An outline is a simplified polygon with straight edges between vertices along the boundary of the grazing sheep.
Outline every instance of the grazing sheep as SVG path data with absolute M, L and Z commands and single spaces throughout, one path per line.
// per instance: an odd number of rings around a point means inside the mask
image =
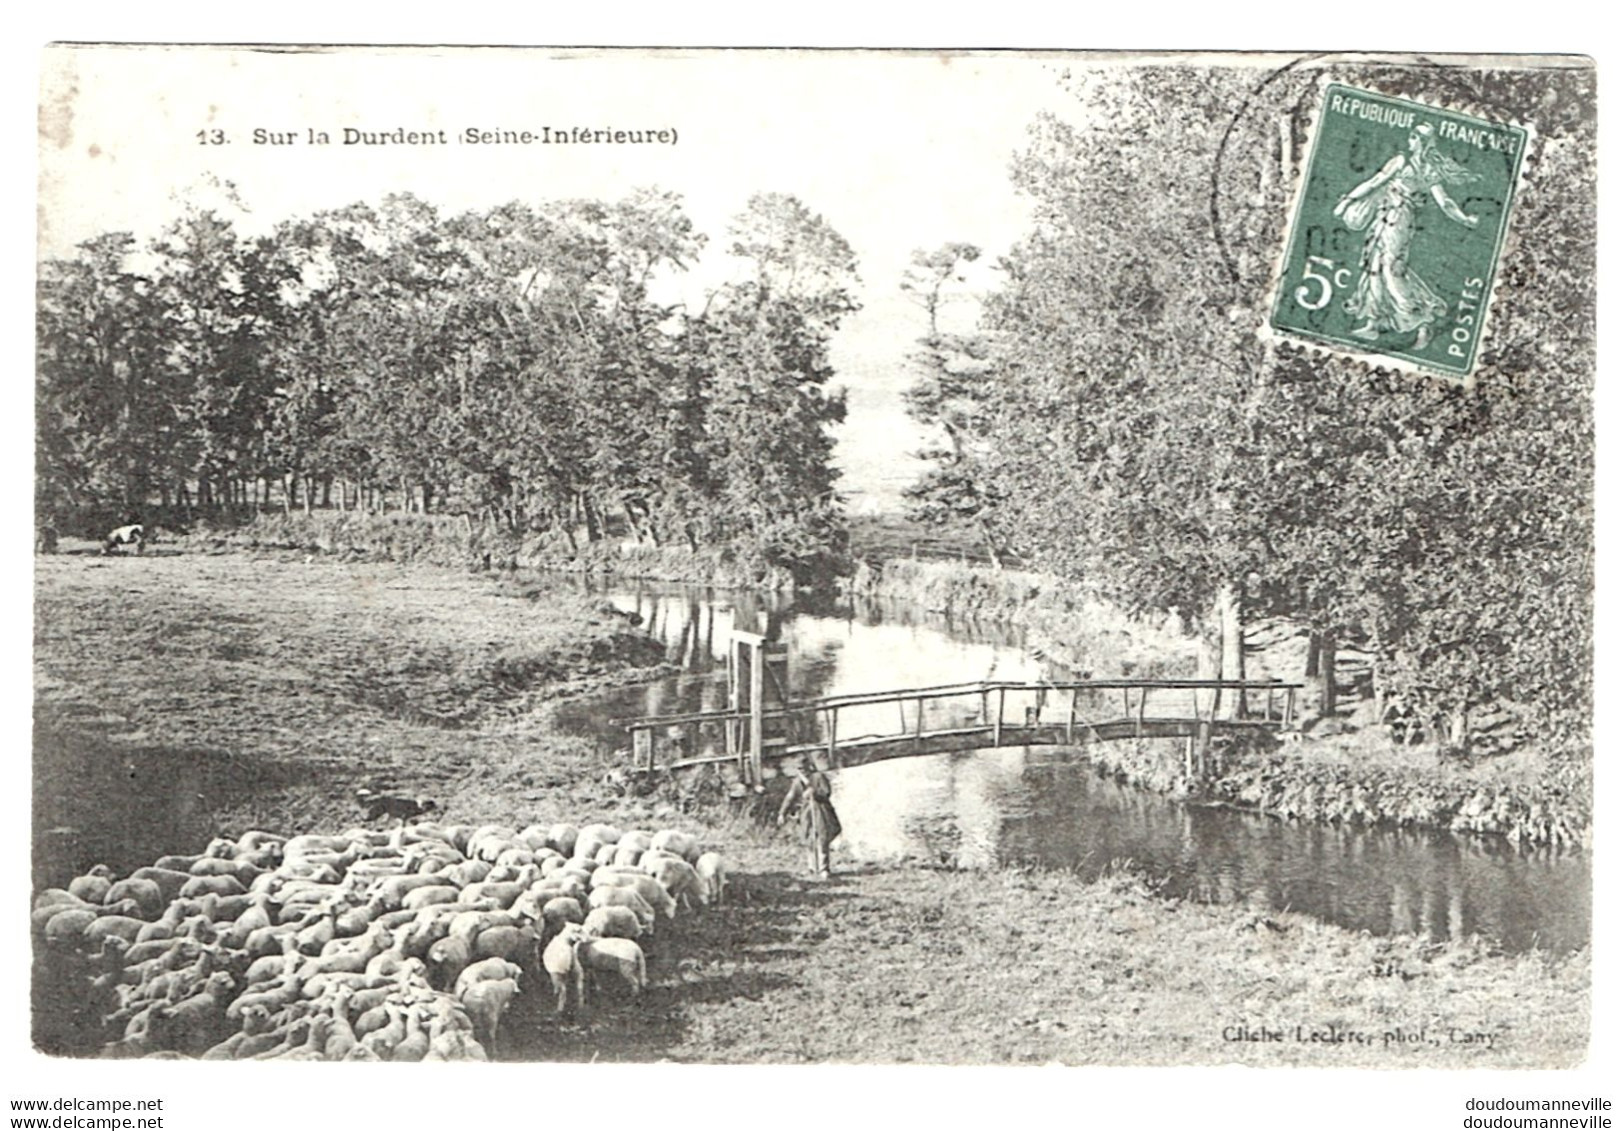
M 445 937 L 432 944 L 428 951 L 427 959 L 430 986 L 442 990 L 451 987 L 471 960 L 472 952 L 470 941 L 459 937 Z
M 380 900 L 385 910 L 399 910 L 406 906 L 406 897 L 420 889 L 429 888 L 448 889 L 453 895 L 457 887 L 446 876 L 435 874 L 405 874 L 392 876 L 374 881 L 368 893 L 372 899 Z
M 585 914 L 578 899 L 567 896 L 549 898 L 541 908 L 541 918 L 547 930 L 554 933 L 561 930 L 566 923 L 580 924 L 584 921 Z
M 471 1032 L 460 1030 L 448 1030 L 432 1034 L 429 1051 L 423 1060 L 430 1061 L 488 1061 L 488 1055 Z
M 613 872 L 605 874 L 600 872 L 594 879 L 593 891 L 615 888 L 635 891 L 655 911 L 670 920 L 675 917 L 677 906 L 675 898 L 657 878 L 642 873 L 628 872 Z
M 302 989 L 296 970 L 283 977 L 265 990 L 243 994 L 226 1006 L 225 1015 L 233 1021 L 239 1020 L 244 1010 L 255 1005 L 261 1005 L 273 1012 L 298 1000 Z
M 188 878 L 182 885 L 179 892 L 179 898 L 194 899 L 210 893 L 218 895 L 246 895 L 247 887 L 233 875 L 204 875 L 198 876 L 188 874 Z
M 645 851 L 652 847 L 653 833 L 646 830 L 636 829 L 626 831 L 616 843 L 621 847 L 630 847 L 640 851 Z
M 431 1040 L 429 1032 L 423 1028 L 421 1013 L 416 1009 L 408 1009 L 405 1014 L 406 1031 L 404 1036 L 394 1047 L 391 1060 L 397 1062 L 419 1062 L 424 1060 L 430 1049 Z
M 155 1047 L 172 1050 L 197 1057 L 221 1041 L 230 1029 L 226 1022 L 225 1004 L 234 987 L 233 979 L 228 972 L 219 972 L 210 976 L 200 991 L 175 1004 L 161 1003 L 153 1007 L 150 1018 L 149 1035 Z
M 587 935 L 597 937 L 615 937 L 637 940 L 644 934 L 642 927 L 634 912 L 624 907 L 600 907 L 592 910 L 584 919 L 583 930 Z
M 225 896 L 209 894 L 195 900 L 187 901 L 196 912 L 216 923 L 230 921 L 234 923 L 243 913 L 265 901 L 265 897 L 259 894 L 250 893 L 238 896 Z
M 544 900 L 561 897 L 574 898 L 582 902 L 586 901 L 590 888 L 590 881 L 584 881 L 572 874 L 556 874 L 531 885 L 530 893 Z
M 517 834 L 515 830 L 505 826 L 486 825 L 477 829 L 469 839 L 466 855 L 471 858 L 476 858 L 493 864 L 502 851 L 514 844 Z
M 616 845 L 612 857 L 607 863 L 617 866 L 634 867 L 646 850 L 638 845 L 623 843 Z
M 459 938 L 471 946 L 473 940 L 479 932 L 495 926 L 522 926 L 521 917 L 505 910 L 481 910 L 479 911 L 464 911 L 456 914 L 451 920 L 448 937 Z
M 486 881 L 469 885 L 462 890 L 462 898 L 471 900 L 478 899 L 493 899 L 499 909 L 505 910 L 511 908 L 517 898 L 527 890 L 534 881 L 534 877 L 502 882 Z
M 104 902 L 113 883 L 111 869 L 105 865 L 97 864 L 90 868 L 85 874 L 75 877 L 69 884 L 67 890 L 69 894 L 86 902 L 99 904 Z
M 695 871 L 706 886 L 710 903 L 716 906 L 723 906 L 730 868 L 728 860 L 716 852 L 711 851 L 701 854 L 694 866 Z
M 216 1060 L 242 1059 L 254 1056 L 278 1044 L 283 1035 L 276 1031 L 270 1011 L 262 1006 L 255 1006 L 243 1012 L 241 1020 L 242 1028 L 221 1042 L 209 1048 L 201 1055 L 201 1059 Z
M 652 839 L 650 848 L 667 851 L 684 858 L 690 863 L 696 860 L 703 850 L 697 838 L 680 831 L 667 829 L 659 831 Z
M 473 1022 L 475 1038 L 483 1047 L 495 1051 L 501 1021 L 519 990 L 517 983 L 509 978 L 492 981 L 480 981 L 469 986 L 459 995 L 459 999 Z
M 457 888 L 446 883 L 421 887 L 406 894 L 401 902 L 401 909 L 414 912 L 430 906 L 447 904 L 457 901 L 461 894 Z
M 129 943 L 136 941 L 139 933 L 147 924 L 144 920 L 123 914 L 110 913 L 99 916 L 85 927 L 82 937 L 85 944 L 99 944 L 106 938 L 116 936 Z
M 579 837 L 579 831 L 575 826 L 567 824 L 554 824 L 548 830 L 546 836 L 546 844 L 564 857 L 572 856 L 575 845 Z
M 617 843 L 623 835 L 622 830 L 612 825 L 604 823 L 591 823 L 580 828 L 579 835 L 580 840 L 590 838 L 605 844 Z
M 632 888 L 604 887 L 592 892 L 588 902 L 590 909 L 594 910 L 601 907 L 615 906 L 628 908 L 635 913 L 644 930 L 651 931 L 654 925 L 655 913 L 652 907 Z
M 383 1026 L 366 1032 L 360 1041 L 360 1047 L 366 1048 L 384 1060 L 391 1059 L 394 1048 L 407 1036 L 406 1010 L 392 1002 L 383 1007 L 388 1019 Z
M 696 905 L 707 906 L 709 899 L 708 885 L 701 879 L 693 866 L 684 860 L 667 859 L 660 861 L 652 875 L 670 894 L 681 905 L 691 909 Z
M 193 862 L 188 870 L 193 877 L 229 876 L 245 887 L 251 884 L 265 870 L 247 862 L 210 856 L 205 856 Z
M 452 992 L 460 999 L 466 989 L 477 982 L 509 979 L 516 982 L 521 978 L 522 970 L 517 964 L 498 957 L 491 957 L 470 964 L 458 975 Z
M 471 956 L 474 963 L 491 958 L 498 958 L 522 963 L 533 955 L 538 936 L 533 927 L 496 926 L 481 931 L 474 939 Z
M 80 947 L 87 929 L 98 917 L 97 910 L 75 907 L 63 907 L 50 916 L 43 929 L 44 941 L 50 946 L 66 949 Z
M 491 870 L 492 864 L 481 860 L 468 860 L 451 867 L 439 874 L 461 889 L 485 879 Z
M 129 878 L 133 880 L 149 879 L 157 885 L 164 905 L 180 897 L 184 886 L 193 878 L 188 871 L 151 867 L 143 867 L 134 871 Z M 115 899 L 123 896 L 110 896 Z
M 324 1050 L 335 1029 L 334 1019 L 330 1015 L 318 1014 L 308 1020 L 305 1038 L 303 1042 L 281 1052 L 262 1054 L 254 1059 L 277 1059 L 286 1061 L 315 1060 L 324 1059 Z
M 633 994 L 640 994 L 647 985 L 645 954 L 636 942 L 625 938 L 584 938 L 575 948 L 575 968 L 577 996 L 583 1007 L 586 1001 L 586 984 L 588 972 L 616 974 L 631 986 Z
M 175 886 L 175 896 L 166 897 L 161 886 L 154 879 L 130 877 L 112 884 L 104 898 L 108 901 L 134 899 L 141 907 L 143 919 L 154 920 L 162 916 L 168 906 L 178 894 L 179 886 Z
M 338 936 L 336 922 L 339 912 L 335 905 L 326 909 L 312 922 L 297 931 L 297 948 L 303 954 L 312 956 L 320 954 L 326 944 Z

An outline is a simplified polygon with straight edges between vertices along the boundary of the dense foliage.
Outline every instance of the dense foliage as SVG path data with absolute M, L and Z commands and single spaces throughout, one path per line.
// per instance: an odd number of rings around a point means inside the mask
M 1449 742 L 1467 742 L 1471 714 L 1492 703 L 1562 730 L 1580 728 L 1591 696 L 1595 132 L 1593 71 L 1581 68 L 1468 73 L 1421 66 L 1336 66 L 1332 77 L 1435 103 L 1465 102 L 1538 127 L 1500 275 L 1484 362 L 1468 389 L 1270 343 L 1258 335 L 1323 70 L 1293 65 L 1271 74 L 1246 67 L 1173 65 L 1072 72 L 1065 80 L 1085 111 L 1074 122 L 1043 118 L 1013 174 L 1035 205 L 1035 225 L 1001 265 L 1005 283 L 989 297 L 979 336 L 950 338 L 931 325 L 910 407 L 949 438 L 913 495 L 917 518 L 973 518 L 998 543 L 1137 609 L 1209 610 L 1224 592 L 1240 594 L 1245 609 L 1300 619 L 1330 657 L 1337 641 L 1356 641 L 1372 653 L 1381 712 Z M 904 286 L 915 294 L 963 257 L 959 244 L 919 258 Z
M 282 222 L 269 236 L 246 239 L 216 212 L 191 209 L 148 245 L 120 232 L 86 242 L 75 257 L 42 264 L 38 308 L 38 508 L 47 521 L 115 511 L 137 516 L 156 504 L 186 516 L 238 516 L 273 506 L 456 512 L 516 532 L 551 531 L 596 542 L 616 533 L 649 545 L 726 546 L 761 562 L 807 573 L 843 545 L 828 427 L 843 418 L 843 396 L 829 389 L 828 343 L 841 318 L 854 310 L 855 258 L 842 237 L 792 196 L 758 194 L 733 224 L 727 250 L 740 266 L 699 312 L 654 300 L 659 282 L 694 264 L 705 245 L 673 194 L 643 189 L 617 202 L 515 203 L 448 218 L 407 194 Z

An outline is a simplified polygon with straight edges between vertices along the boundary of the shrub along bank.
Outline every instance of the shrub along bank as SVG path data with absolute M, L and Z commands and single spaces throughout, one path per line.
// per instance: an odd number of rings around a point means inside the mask
M 1294 741 L 1229 747 L 1219 759 L 1215 775 L 1196 782 L 1186 773 L 1181 742 L 1100 743 L 1090 752 L 1097 761 L 1134 785 L 1181 796 L 1196 795 L 1292 819 L 1437 827 L 1466 832 L 1500 834 L 1528 844 L 1566 848 L 1588 845 L 1591 835 L 1591 758 L 1584 748 L 1553 740 L 1486 757 L 1449 756 L 1434 743 L 1399 744 L 1385 725 L 1353 727 L 1337 717 L 1332 726 L 1314 725 Z M 901 559 L 860 565 L 850 582 L 852 592 L 875 598 L 911 601 L 948 616 L 1001 621 L 1021 625 L 1034 652 L 1072 672 L 1099 677 L 1194 676 L 1199 644 L 1173 615 L 1158 623 L 1131 617 L 1077 583 L 1034 572 L 998 570 L 958 563 Z M 1284 659 L 1299 659 L 1287 646 L 1246 655 L 1250 678 L 1302 678 Z
M 792 588 L 792 574 L 756 555 L 725 546 L 690 549 L 623 541 L 572 542 L 561 534 L 520 535 L 451 514 L 341 512 L 325 511 L 262 514 L 245 524 L 198 537 L 227 546 L 255 549 L 282 549 L 370 560 L 484 570 L 525 569 L 584 574 L 603 574 L 732 588 Z

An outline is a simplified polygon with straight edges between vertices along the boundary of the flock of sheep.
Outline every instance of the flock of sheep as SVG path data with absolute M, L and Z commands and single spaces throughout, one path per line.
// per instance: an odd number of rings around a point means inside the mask
M 506 827 L 403 823 L 389 834 L 358 828 L 336 836 L 256 833 L 211 842 L 200 856 L 166 856 L 120 880 L 99 864 L 64 888 L 39 892 L 32 915 L 39 976 L 68 984 L 101 1015 L 104 1055 L 218 1059 L 485 1060 L 497 1046 L 501 1024 L 516 994 L 546 980 L 560 1014 L 584 1004 L 597 979 L 621 981 L 640 994 L 647 980 L 643 941 L 659 920 L 725 900 L 727 864 L 682 831 L 624 831 L 607 824 Z

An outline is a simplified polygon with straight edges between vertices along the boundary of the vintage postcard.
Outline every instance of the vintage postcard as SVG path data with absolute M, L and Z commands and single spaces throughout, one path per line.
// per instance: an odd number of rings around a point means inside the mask
M 91 1057 L 124 1084 L 78 1095 L 128 1107 L 42 1109 L 155 1126 L 184 1095 L 163 1059 L 208 1082 L 220 1061 L 1575 1069 L 1591 1059 L 1596 67 L 1581 56 L 54 45 L 40 53 L 29 1010 L 11 1019 L 23 1061 L 54 1081 Z M 1549 1101 L 1589 1102 L 1548 1076 Z

